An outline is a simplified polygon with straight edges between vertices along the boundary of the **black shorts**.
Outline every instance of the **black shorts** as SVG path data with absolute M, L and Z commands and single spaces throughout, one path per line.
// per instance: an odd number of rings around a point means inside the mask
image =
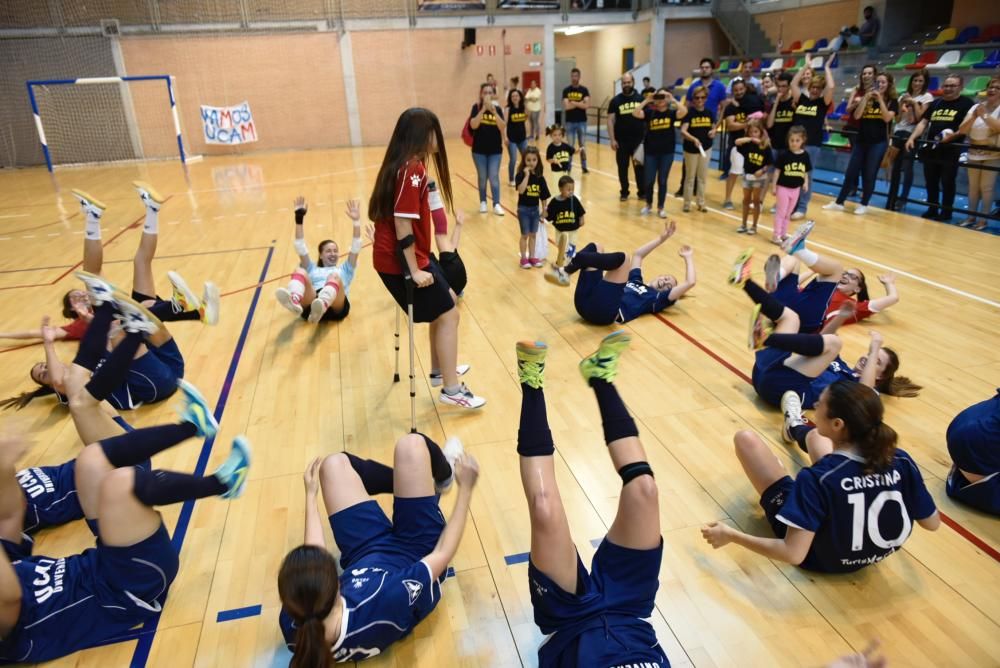
M 431 262 L 424 270 L 430 272 L 434 277 L 434 282 L 425 288 L 413 288 L 413 322 L 417 323 L 434 321 L 443 314 L 455 307 L 455 302 L 451 295 L 450 287 L 439 265 L 435 262 Z M 382 281 L 401 309 L 407 310 L 406 280 L 402 274 L 390 274 L 378 272 Z
M 432 262 L 437 261 L 439 266 L 449 285 L 456 295 L 462 295 L 467 284 L 467 274 L 464 262 L 457 251 L 452 252 L 442 252 L 439 259 L 431 255 Z
M 158 296 L 151 296 L 132 290 L 131 295 L 130 295 L 132 299 L 140 304 L 145 301 L 150 301 L 159 302 L 164 301 Z
M 340 321 L 346 318 L 349 314 L 351 305 L 348 298 L 345 295 L 344 307 L 339 311 L 335 311 L 332 306 L 326 310 L 320 320 L 320 322 L 329 322 Z M 304 320 L 308 320 L 310 312 L 310 308 L 304 308 L 300 316 Z
M 794 481 L 791 477 L 786 475 L 773 483 L 762 494 L 759 503 L 763 510 L 766 518 L 777 538 L 785 538 L 788 526 L 777 518 L 788 496 L 794 487 Z
M 625 283 L 614 283 L 604 280 L 604 272 L 599 270 L 580 270 L 574 297 L 574 304 L 579 315 L 590 324 L 599 325 L 609 325 L 615 323 L 617 317 L 624 292 Z

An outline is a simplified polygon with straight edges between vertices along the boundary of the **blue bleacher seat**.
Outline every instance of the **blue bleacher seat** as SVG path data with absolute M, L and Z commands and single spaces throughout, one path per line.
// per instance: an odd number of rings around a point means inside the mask
M 846 113 L 847 109 L 847 101 L 843 100 L 828 117 L 831 120 L 838 120 L 844 117 Z
M 955 39 L 948 41 L 948 44 L 965 44 L 974 38 L 978 37 L 980 31 L 978 26 L 971 26 L 966 28 L 965 28 L 957 35 Z
M 1000 50 L 993 50 L 990 54 L 984 61 L 973 66 L 976 69 L 991 69 L 1000 67 Z

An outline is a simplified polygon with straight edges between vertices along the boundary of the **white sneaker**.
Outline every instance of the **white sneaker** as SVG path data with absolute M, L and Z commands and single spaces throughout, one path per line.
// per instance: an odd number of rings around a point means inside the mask
M 805 214 L 802 212 L 796 211 L 791 215 L 790 219 L 793 220 L 800 220 L 804 218 Z
M 107 205 L 81 190 L 73 189 L 71 193 L 80 203 L 82 212 L 95 218 L 100 219 Z
M 657 214 L 659 218 L 664 219 L 668 217 L 666 212 L 664 209 L 660 209 Z
M 198 298 L 188 286 L 183 278 L 178 272 L 172 271 L 168 271 L 167 276 L 172 286 L 172 296 L 171 300 L 174 312 L 179 313 L 187 311 L 195 311 L 199 310 L 201 305 Z
M 868 207 L 864 205 L 859 205 L 853 210 L 853 214 L 859 216 L 864 215 L 868 212 Z
M 442 385 L 443 381 L 443 377 L 441 373 L 431 373 L 429 376 L 430 382 L 432 387 L 438 387 Z M 456 368 L 456 372 L 458 376 L 463 376 L 471 369 L 471 365 L 467 364 L 459 364 Z
M 206 282 L 203 289 L 201 319 L 204 324 L 213 326 L 217 324 L 219 320 L 220 294 L 217 286 L 212 282 Z
M 140 197 L 145 207 L 152 209 L 154 212 L 158 212 L 166 199 L 161 195 L 148 183 L 140 181 L 133 181 L 133 185 Z
M 474 395 L 472 391 L 463 383 L 458 392 L 452 395 L 447 393 L 442 389 L 439 396 L 439 400 L 441 403 L 465 408 L 474 409 L 482 407 L 486 402 L 485 398 Z
M 275 294 L 278 302 L 284 307 L 299 317 L 303 312 L 303 308 L 300 303 L 297 303 L 293 300 L 291 292 L 286 288 L 281 287 L 277 289 Z
M 329 306 L 321 298 L 316 297 L 311 304 L 310 311 L 307 320 L 309 323 L 314 324 L 319 323 Z
M 786 391 L 781 398 L 780 403 L 784 416 L 784 422 L 782 430 L 782 437 L 788 443 L 794 443 L 795 440 L 791 434 L 791 429 L 795 427 L 803 425 L 805 422 L 802 416 L 802 412 L 801 399 L 797 393 L 793 391 Z
M 480 203 L 479 212 L 480 213 L 487 213 L 488 209 L 487 207 L 487 203 L 484 201 Z
M 455 436 L 451 436 L 446 441 L 442 451 L 452 468 L 452 475 L 446 480 L 440 483 L 435 483 L 435 490 L 438 495 L 444 494 L 449 490 L 453 483 L 455 478 L 455 461 L 464 454 L 464 448 L 460 439 Z
M 493 209 L 493 213 L 498 216 L 504 216 L 505 214 L 504 210 L 501 205 L 498 203 L 494 205 Z
M 824 210 L 833 211 L 844 211 L 845 206 L 834 201 L 827 204 L 822 207 Z
M 644 216 L 650 214 L 651 212 L 651 207 L 647 206 L 645 206 L 640 210 L 640 215 Z
M 115 292 L 114 301 L 117 308 L 116 314 L 122 322 L 123 329 L 130 333 L 137 333 L 154 334 L 161 328 L 162 324 L 150 311 L 137 302 L 120 292 Z
M 113 285 L 106 281 L 101 277 L 95 274 L 81 270 L 74 272 L 75 277 L 82 281 L 86 286 L 87 290 L 92 306 L 99 306 L 107 302 L 113 302 L 115 289 Z

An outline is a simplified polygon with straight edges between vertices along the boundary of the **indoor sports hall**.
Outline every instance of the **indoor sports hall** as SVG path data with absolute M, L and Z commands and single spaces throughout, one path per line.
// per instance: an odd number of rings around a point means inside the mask
M 67 667 L 305 666 L 306 633 L 323 633 L 335 659 L 375 666 L 667 666 L 633 649 L 616 624 L 652 631 L 671 666 L 998 666 L 1000 657 L 1000 490 L 992 512 L 945 488 L 953 474 L 978 491 L 1000 481 L 1000 195 L 1000 21 L 991 2 L 865 0 L 5 0 L 0 12 L 0 399 L 34 395 L 0 410 L 0 611 L 0 662 Z M 780 339 L 798 351 L 837 344 L 842 365 L 889 346 L 916 396 L 866 389 L 875 431 L 891 426 L 938 514 L 914 515 L 908 490 L 852 496 L 842 515 L 860 561 L 841 574 L 800 567 L 731 538 L 798 536 L 832 532 L 766 514 L 733 445 L 737 433 L 757 434 L 760 455 L 792 476 L 819 462 L 782 435 L 812 428 L 791 408 L 761 399 L 755 362 Z M 153 455 L 152 467 L 227 486 L 225 496 L 147 493 L 150 474 L 111 457 L 108 478 L 84 479 L 89 448 L 75 392 L 47 393 L 37 374 L 80 357 L 89 340 L 67 324 L 94 327 L 111 304 L 116 314 L 83 381 L 90 397 L 136 317 L 143 340 L 128 377 L 166 324 L 185 361 L 165 394 L 104 405 L 137 430 L 182 422 L 187 440 Z M 361 628 L 368 574 L 338 548 L 327 517 L 331 502 L 362 485 L 391 519 L 414 465 L 397 442 L 414 428 L 443 448 L 456 483 L 439 500 L 450 529 L 468 502 L 464 533 L 444 529 L 433 554 L 446 556 L 439 584 L 403 578 L 394 608 Z M 641 616 L 610 605 L 548 638 L 535 619 L 548 592 L 536 576 L 543 542 L 569 534 L 585 570 L 626 524 L 656 533 L 663 535 L 658 578 L 634 587 L 652 606 Z M 777 270 L 771 255 L 835 264 L 834 283 L 865 276 L 869 293 L 852 294 L 855 311 L 820 313 L 828 330 L 773 330 L 766 314 Z M 114 485 L 132 478 L 123 502 L 161 513 L 178 569 L 148 600 L 120 583 L 145 566 L 143 557 L 124 570 L 104 561 L 116 539 Z M 29 472 L 77 459 L 67 496 L 101 499 L 100 534 L 79 520 L 34 533 L 29 556 L 14 549 L 33 509 Z M 340 559 L 340 593 L 289 626 L 279 621 L 288 588 L 278 580 L 286 556 L 303 544 L 304 535 Z M 642 250 L 605 267 L 604 287 L 622 262 L 642 262 L 642 276 L 623 289 L 671 299 L 606 325 L 581 317 L 579 284 L 595 272 L 581 258 Z M 529 367 L 544 380 L 553 475 L 532 498 L 525 447 Z M 423 266 L 421 242 L 446 257 L 428 233 L 428 178 L 444 198 L 447 232 L 469 280 L 451 299 L 436 263 Z M 431 111 L 443 133 L 416 172 L 385 170 L 413 107 Z M 587 384 L 618 390 L 641 444 L 643 469 L 618 466 L 603 397 Z M 836 417 L 828 393 L 804 414 L 837 449 L 824 457 L 862 462 L 854 423 Z M 815 141 L 786 127 L 777 146 L 775 125 L 812 97 L 821 100 Z M 563 599 L 609 600 L 620 580 L 596 570 Z M 544 207 L 575 196 L 585 223 L 567 237 Z M 954 425 L 978 404 L 979 451 L 960 451 Z M 420 293 L 440 288 L 453 319 L 426 324 Z M 317 283 L 307 265 L 322 261 L 325 240 L 335 240 L 342 268 Z M 784 152 L 810 163 L 804 186 L 783 186 Z M 597 648 L 553 659 L 550 649 L 579 631 Z M 552 495 L 561 502 L 569 532 L 540 530 Z M 394 483 L 377 495 L 366 472 L 395 459 Z M 369 219 L 381 171 L 388 177 L 388 218 Z M 400 632 L 391 647 L 356 641 L 381 623 Z M 778 168 L 752 174 L 746 149 L 763 146 Z M 385 239 L 413 320 L 378 256 Z M 534 155 L 544 183 L 541 211 L 527 189 Z M 234 438 L 251 452 L 226 483 Z M 841 487 L 890 484 L 867 468 Z M 706 144 L 694 135 L 698 104 L 708 109 Z M 143 609 L 133 619 L 114 606 L 124 593 Z M 141 262 L 151 262 L 154 285 L 140 289 Z M 418 210 L 400 216 L 412 180 Z M 661 116 L 671 137 L 652 144 Z M 460 365 L 457 385 L 438 357 Z M 602 565 L 632 578 L 627 561 Z M 91 303 L 74 313 L 69 290 Z M 546 352 L 542 367 L 523 351 Z M 865 385 L 864 361 L 851 373 Z M 867 559 L 859 544 L 883 549 Z M 715 549 L 709 535 L 731 537 Z

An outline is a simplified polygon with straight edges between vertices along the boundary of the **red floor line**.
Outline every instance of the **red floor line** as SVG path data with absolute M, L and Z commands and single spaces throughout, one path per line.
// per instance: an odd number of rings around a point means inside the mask
M 219 296 L 224 297 L 250 290 L 255 289 L 261 286 L 290 277 L 292 274 L 287 274 L 270 279 L 241 288 L 223 293 Z
M 740 370 L 692 336 L 660 314 L 654 314 L 655 318 L 670 328 L 696 347 L 708 355 L 724 367 L 752 386 L 752 378 Z M 949 527 L 973 545 L 998 562 L 1000 562 L 1000 552 L 970 531 L 951 518 L 939 509 L 939 514 L 943 523 Z M 479 187 L 460 174 L 455 174 L 473 188 Z M 509 212 L 511 210 L 504 207 Z
M 34 346 L 41 345 L 42 341 L 35 341 L 35 342 L 23 344 L 2 349 L 0 349 L 0 354 L 13 351 L 22 349 Z

